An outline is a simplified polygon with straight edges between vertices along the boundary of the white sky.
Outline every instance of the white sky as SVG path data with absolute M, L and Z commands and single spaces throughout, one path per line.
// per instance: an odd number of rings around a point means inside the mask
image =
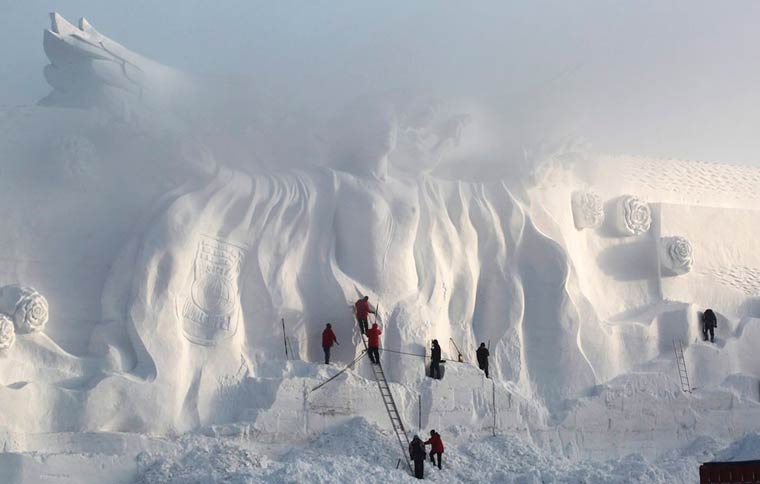
M 624 2 L 607 0 L 593 1 L 458 2 L 448 1 L 312 1 L 288 2 L 172 0 L 160 1 L 136 0 L 0 0 L 0 56 L 0 104 L 32 104 L 48 92 L 41 71 L 46 62 L 41 43 L 43 29 L 48 26 L 47 12 L 56 10 L 73 21 L 84 14 L 98 30 L 140 53 L 191 72 L 214 76 L 241 76 L 261 92 L 292 105 L 317 110 L 331 109 L 361 93 L 396 88 L 430 90 L 444 97 L 467 97 L 492 109 L 506 130 L 538 137 L 581 136 L 599 151 L 760 164 L 760 2 L 733 0 L 729 2 L 680 1 Z

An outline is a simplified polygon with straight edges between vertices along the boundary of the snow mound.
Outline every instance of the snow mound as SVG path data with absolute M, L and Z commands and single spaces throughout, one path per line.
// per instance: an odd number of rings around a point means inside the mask
M 173 455 L 161 455 L 154 458 L 149 452 L 143 452 L 137 456 L 139 478 L 138 483 L 145 484 L 156 484 L 160 483 L 173 484 L 206 483 L 210 484 L 219 482 L 236 483 L 250 483 L 257 482 L 253 477 L 266 463 L 266 459 L 240 447 L 223 442 L 189 436 L 180 440 L 180 446 Z

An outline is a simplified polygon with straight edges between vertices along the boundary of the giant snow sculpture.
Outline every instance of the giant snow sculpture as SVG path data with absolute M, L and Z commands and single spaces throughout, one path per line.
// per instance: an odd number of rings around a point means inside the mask
M 242 418 L 261 419 L 270 406 L 280 419 L 282 402 L 301 404 L 301 384 L 270 377 L 279 371 L 322 372 L 309 364 L 282 365 L 282 317 L 303 359 L 313 360 L 322 354 L 317 335 L 327 320 L 356 343 L 336 347 L 336 361 L 351 361 L 361 346 L 348 305 L 363 293 L 380 302 L 386 347 L 419 352 L 429 339 L 451 337 L 466 348 L 491 340 L 494 379 L 542 408 L 532 414 L 558 416 L 577 411 L 572 401 L 597 394 L 598 385 L 641 368 L 670 371 L 663 349 L 674 336 L 689 336 L 689 313 L 701 272 L 696 269 L 682 278 L 659 279 L 657 211 L 636 197 L 624 198 L 607 216 L 621 234 L 642 236 L 623 240 L 606 230 L 577 231 L 602 224 L 601 200 L 611 200 L 622 193 L 638 193 L 657 204 L 670 192 L 649 190 L 651 180 L 618 177 L 592 178 L 595 170 L 575 170 L 558 162 L 530 183 L 516 180 L 475 183 L 436 171 L 439 163 L 466 132 L 468 116 L 449 114 L 424 102 L 392 96 L 359 104 L 339 115 L 324 137 L 329 160 L 300 170 L 270 172 L 236 169 L 199 149 L 186 158 L 198 161 L 192 180 L 160 196 L 129 233 L 116 259 L 110 264 L 102 293 L 93 294 L 103 319 L 93 327 L 87 354 L 72 354 L 55 343 L 53 325 L 76 324 L 79 314 L 22 337 L 0 359 L 0 404 L 9 411 L 0 414 L 0 426 L 19 431 L 121 430 L 172 433 Z M 93 30 L 84 20 L 76 28 L 55 15 L 44 45 L 51 62 L 47 75 L 54 90 L 45 103 L 96 108 L 118 120 L 160 122 L 183 116 L 170 102 L 186 83 L 184 75 L 134 54 Z M 38 329 L 45 313 L 42 297 L 12 298 L 4 310 L 17 320 L 19 332 Z M 390 380 L 412 386 L 422 378 L 422 366 L 389 358 L 386 369 Z M 752 373 L 757 365 L 748 357 L 724 362 L 727 373 Z M 713 306 L 738 322 L 739 298 L 724 297 Z M 740 266 L 739 254 L 751 252 L 755 239 L 745 238 L 739 250 L 724 255 Z M 692 281 L 679 287 L 679 302 L 663 300 L 666 285 Z M 35 419 L 24 418 L 24 402 L 34 402 L 41 408 Z M 570 187 L 594 186 L 599 195 L 573 196 Z M 700 236 L 678 226 L 666 234 L 684 234 L 694 245 Z M 58 314 L 62 295 L 47 288 L 43 286 Z M 707 270 L 710 249 L 695 245 Z M 743 322 L 742 334 L 752 334 L 754 322 Z M 739 354 L 744 340 L 729 335 Z M 713 356 L 694 354 L 697 365 Z M 573 220 L 566 202 L 574 200 Z M 68 419 L 56 418 L 64 406 Z M 188 130 L 183 138 L 200 138 Z

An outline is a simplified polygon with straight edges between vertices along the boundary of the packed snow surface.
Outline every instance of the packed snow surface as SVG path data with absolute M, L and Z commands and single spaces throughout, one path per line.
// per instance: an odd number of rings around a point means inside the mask
M 406 92 L 364 97 L 313 128 L 314 162 L 305 161 L 296 169 L 264 170 L 252 159 L 223 155 L 245 146 L 256 125 L 235 126 L 220 136 L 206 106 L 187 100 L 213 86 L 130 51 L 81 20 L 76 27 L 55 13 L 43 39 L 52 91 L 38 107 L 5 108 L 0 117 L 0 199 L 7 211 L 0 241 L 0 429 L 3 482 L 36 482 L 40 476 L 90 482 L 371 482 L 411 480 L 394 437 L 366 360 L 335 376 L 364 349 L 350 307 L 360 296 L 369 295 L 382 330 L 382 362 L 408 434 L 439 430 L 445 441 L 444 470 L 426 470 L 435 482 L 694 482 L 700 461 L 760 458 L 759 356 L 755 343 L 760 337 L 760 170 L 748 167 L 595 153 L 572 146 L 545 153 L 507 178 L 482 180 L 476 167 L 450 167 L 441 162 L 484 122 L 458 105 Z M 446 373 L 441 382 L 425 378 L 426 351 L 432 338 L 443 343 Z M 331 322 L 341 345 L 333 348 L 333 366 L 322 365 L 321 330 Z M 702 341 L 700 314 L 709 306 L 719 316 L 715 343 Z M 474 349 L 482 342 L 490 344 L 491 381 L 474 364 Z M 673 347 L 682 345 L 689 382 L 680 377 Z

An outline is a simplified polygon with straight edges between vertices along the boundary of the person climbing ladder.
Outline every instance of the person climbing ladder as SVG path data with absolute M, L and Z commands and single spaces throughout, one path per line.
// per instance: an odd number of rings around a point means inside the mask
M 368 295 L 363 297 L 356 301 L 355 306 L 355 315 L 361 331 L 363 335 L 367 335 L 368 325 L 368 318 L 369 314 L 376 314 L 376 310 L 370 306 Z
M 379 356 L 380 336 L 382 332 L 379 328 L 377 323 L 374 323 L 371 329 L 367 330 L 368 344 L 368 354 L 370 361 L 374 364 L 379 364 L 380 361 Z

